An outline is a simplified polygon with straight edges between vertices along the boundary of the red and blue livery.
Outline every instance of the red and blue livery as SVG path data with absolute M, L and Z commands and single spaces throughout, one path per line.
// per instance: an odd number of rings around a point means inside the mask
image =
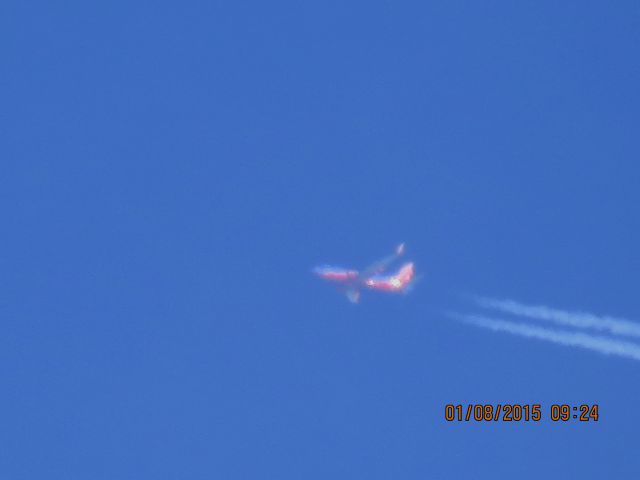
M 387 292 L 406 292 L 414 280 L 415 276 L 415 268 L 413 262 L 404 263 L 396 273 L 388 275 L 382 273 L 404 253 L 404 244 L 400 244 L 393 254 L 376 262 L 362 271 L 327 265 L 320 266 L 313 269 L 314 273 L 323 279 L 343 284 L 346 288 L 345 292 L 350 301 L 354 303 L 358 302 L 362 288 Z

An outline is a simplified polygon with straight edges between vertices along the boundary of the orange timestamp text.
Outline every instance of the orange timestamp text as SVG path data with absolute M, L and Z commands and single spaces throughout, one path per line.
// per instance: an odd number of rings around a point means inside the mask
M 529 422 L 540 422 L 543 418 L 543 409 L 541 404 L 469 404 L 465 405 L 459 404 L 446 404 L 445 409 L 445 420 L 449 422 L 457 421 L 496 422 L 518 422 L 522 421 Z M 573 420 L 584 422 L 599 420 L 599 404 L 582 404 L 578 405 L 562 404 L 552 404 L 548 410 L 550 420 L 556 422 L 567 422 Z

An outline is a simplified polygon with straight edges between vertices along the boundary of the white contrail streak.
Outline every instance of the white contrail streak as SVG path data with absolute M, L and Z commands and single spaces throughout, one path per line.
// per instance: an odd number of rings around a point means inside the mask
M 467 315 L 451 313 L 449 315 L 465 323 L 494 331 L 504 332 L 529 338 L 539 339 L 566 346 L 574 346 L 606 354 L 618 355 L 640 361 L 640 344 L 599 336 L 587 334 L 580 332 L 562 331 L 539 327 L 528 324 L 523 324 L 475 315 Z
M 613 334 L 640 337 L 640 324 L 624 319 L 606 316 L 598 316 L 590 313 L 578 312 L 572 312 L 551 308 L 544 306 L 537 306 L 525 305 L 512 300 L 503 300 L 477 296 L 473 298 L 477 304 L 482 307 L 537 320 L 550 321 L 562 325 L 580 328 L 591 329 L 608 332 Z

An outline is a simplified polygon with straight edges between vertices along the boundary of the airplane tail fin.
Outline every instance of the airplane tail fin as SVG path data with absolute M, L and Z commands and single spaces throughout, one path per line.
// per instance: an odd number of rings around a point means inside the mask
M 397 274 L 394 277 L 398 280 L 400 284 L 400 288 L 403 288 L 410 284 L 413 279 L 415 274 L 415 270 L 413 262 L 409 262 L 401 267 Z

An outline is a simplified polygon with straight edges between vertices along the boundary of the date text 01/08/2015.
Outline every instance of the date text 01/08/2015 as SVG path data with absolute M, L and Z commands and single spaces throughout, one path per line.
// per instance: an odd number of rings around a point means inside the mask
M 445 409 L 445 420 L 450 422 L 457 421 L 498 421 L 509 422 L 530 421 L 537 422 L 543 419 L 541 404 L 469 404 L 465 406 L 460 404 L 446 404 Z M 572 420 L 585 421 L 599 421 L 599 408 L 597 404 L 590 405 L 584 404 L 574 406 L 567 404 L 552 404 L 549 410 L 549 418 L 554 422 L 558 421 L 565 422 Z

